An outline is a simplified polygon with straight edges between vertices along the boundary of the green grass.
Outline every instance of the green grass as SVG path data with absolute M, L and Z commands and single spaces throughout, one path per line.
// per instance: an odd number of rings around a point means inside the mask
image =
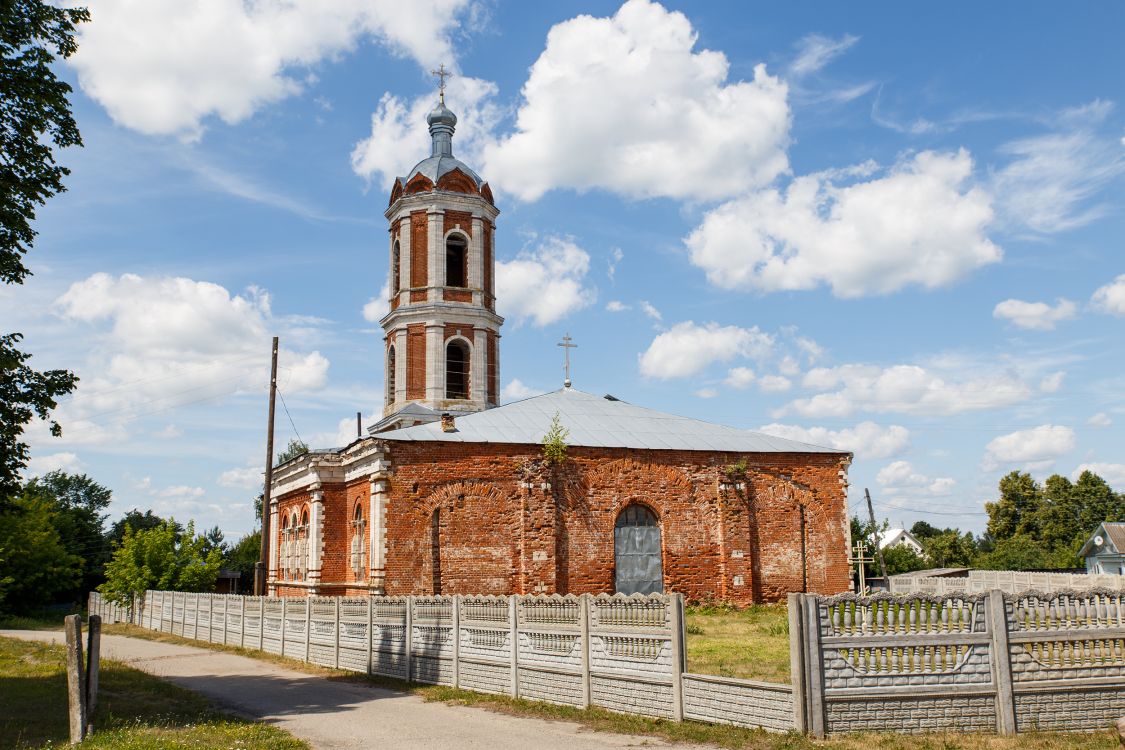
M 614 713 L 600 708 L 581 709 L 439 686 L 414 684 L 395 679 L 334 670 L 271 654 L 191 640 L 130 625 L 106 626 L 106 632 L 231 652 L 283 665 L 287 668 L 321 676 L 331 680 L 374 685 L 419 696 L 427 700 L 481 708 L 507 714 L 548 720 L 573 722 L 595 731 L 656 737 L 678 743 L 692 743 L 744 750 L 1112 750 L 1119 747 L 1115 733 L 1107 731 L 1090 734 L 1066 734 L 1032 733 L 1011 737 L 977 734 L 938 734 L 924 735 L 862 734 L 838 736 L 826 741 L 812 741 L 796 733 L 776 734 L 759 730 L 689 721 L 680 722 Z M 713 607 L 705 611 L 698 607 L 688 615 L 703 627 L 739 612 Z M 777 640 L 778 607 L 761 607 L 759 626 L 776 633 L 770 637 Z M 787 622 L 782 605 L 782 627 Z M 787 634 L 779 637 L 788 647 Z
M 282 730 L 233 718 L 218 711 L 208 700 L 199 695 L 113 661 L 102 660 L 100 670 L 99 703 L 93 719 L 95 732 L 81 747 L 143 750 L 169 748 L 221 748 L 297 750 L 308 746 Z M 69 740 L 65 656 L 63 647 L 0 637 L 0 750 L 64 746 Z
M 783 683 L 790 682 L 789 640 L 787 607 L 783 604 L 751 605 L 742 610 L 722 605 L 701 605 L 686 608 L 686 619 L 688 672 Z
M 76 612 L 58 608 L 53 608 L 34 611 L 18 615 L 10 614 L 0 614 L 0 629 L 27 630 L 61 630 L 66 616 Z

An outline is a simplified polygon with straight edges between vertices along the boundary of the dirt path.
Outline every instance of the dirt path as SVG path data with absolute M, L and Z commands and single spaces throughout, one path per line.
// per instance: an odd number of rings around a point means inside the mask
M 277 664 L 225 652 L 114 635 L 103 635 L 101 648 L 104 658 L 114 659 L 204 695 L 240 715 L 279 726 L 321 750 L 370 747 L 511 750 L 597 750 L 634 747 L 679 748 L 698 750 L 698 746 L 672 744 L 657 738 L 592 732 L 577 724 L 510 716 L 477 708 L 425 702 L 422 698 L 367 685 L 331 680 L 285 668 Z M 62 643 L 62 632 L 0 630 L 2 636 Z

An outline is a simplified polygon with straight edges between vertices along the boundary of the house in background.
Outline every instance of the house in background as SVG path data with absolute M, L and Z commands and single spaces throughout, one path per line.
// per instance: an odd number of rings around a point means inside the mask
M 885 549 L 896 546 L 903 545 L 910 547 L 919 555 L 923 555 L 923 547 L 919 540 L 908 531 L 902 528 L 895 529 L 888 529 L 882 533 L 879 543 L 880 549 Z
M 1125 523 L 1104 522 L 1095 531 L 1079 552 L 1079 556 L 1085 558 L 1087 574 L 1125 574 Z

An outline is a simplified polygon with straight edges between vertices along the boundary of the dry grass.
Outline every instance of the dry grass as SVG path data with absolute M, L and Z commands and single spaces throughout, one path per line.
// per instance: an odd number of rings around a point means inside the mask
M 688 721 L 682 722 L 619 714 L 598 708 L 582 709 L 432 685 L 420 685 L 387 678 L 330 669 L 271 654 L 206 643 L 128 625 L 106 626 L 105 632 L 232 652 L 282 665 L 287 668 L 336 680 L 372 684 L 444 703 L 477 707 L 513 715 L 577 723 L 595 731 L 658 737 L 669 741 L 745 750 L 1110 750 L 1119 747 L 1114 733 L 1074 734 L 1031 733 L 1005 738 L 990 735 L 940 734 L 922 735 L 870 734 L 842 735 L 826 741 L 814 741 L 796 733 L 778 734 L 758 730 Z M 775 681 L 788 681 L 788 633 L 778 634 L 778 626 L 785 627 L 787 622 L 784 605 L 753 607 L 756 612 L 694 608 L 688 613 L 688 622 L 702 623 L 704 634 L 690 637 L 712 643 L 714 653 L 724 654 L 724 648 L 738 655 L 739 634 L 755 633 L 768 644 L 749 659 L 742 657 L 743 673 L 761 680 L 766 673 Z M 785 668 L 783 677 L 777 665 L 777 644 L 783 644 Z M 698 672 L 693 662 L 689 644 L 689 667 Z M 707 639 L 706 628 L 710 626 L 713 634 Z

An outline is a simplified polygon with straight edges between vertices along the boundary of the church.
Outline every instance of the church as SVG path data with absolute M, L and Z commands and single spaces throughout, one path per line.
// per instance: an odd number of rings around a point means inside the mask
M 442 97 L 428 116 L 432 153 L 392 186 L 388 210 L 390 309 L 380 322 L 384 331 L 385 405 L 383 417 L 364 437 L 339 450 L 308 452 L 275 468 L 271 485 L 268 588 L 272 595 L 534 594 L 679 592 L 690 600 L 721 600 L 741 605 L 782 599 L 790 592 L 838 593 L 849 589 L 847 483 L 850 453 L 668 414 L 571 387 L 499 406 L 501 318 L 495 311 L 495 223 L 499 213 L 487 182 L 453 155 L 452 142 L 457 119 Z M 563 429 L 551 452 L 543 444 L 554 423 Z

